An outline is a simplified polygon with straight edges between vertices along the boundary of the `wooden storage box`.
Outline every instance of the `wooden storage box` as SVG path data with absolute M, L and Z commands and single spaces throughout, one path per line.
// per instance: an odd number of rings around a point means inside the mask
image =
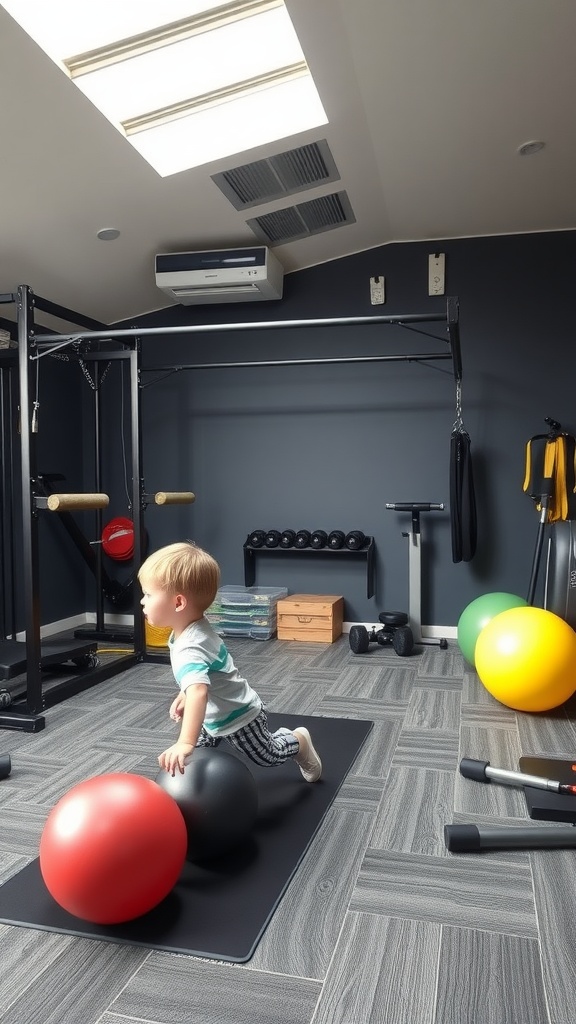
M 279 600 L 277 606 L 277 635 L 279 640 L 292 640 L 331 643 L 341 635 L 342 631 L 344 601 L 342 596 L 298 594 Z

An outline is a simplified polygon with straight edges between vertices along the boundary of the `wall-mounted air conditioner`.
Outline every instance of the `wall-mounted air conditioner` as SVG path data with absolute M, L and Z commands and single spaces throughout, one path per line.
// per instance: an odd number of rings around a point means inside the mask
M 284 270 L 270 249 L 264 246 L 257 247 L 164 254 L 158 254 L 155 258 L 156 285 L 173 299 L 184 305 L 262 300 L 279 300 L 282 296 Z

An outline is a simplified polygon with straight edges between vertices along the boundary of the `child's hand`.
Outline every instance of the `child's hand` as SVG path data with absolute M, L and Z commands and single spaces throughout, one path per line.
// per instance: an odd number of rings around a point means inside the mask
M 185 702 L 185 692 L 179 692 L 179 693 L 170 706 L 169 715 L 173 721 L 179 721 L 182 719 Z
M 159 765 L 174 777 L 177 767 L 181 774 L 183 774 L 186 763 L 194 749 L 193 744 L 177 742 L 162 753 L 158 758 Z

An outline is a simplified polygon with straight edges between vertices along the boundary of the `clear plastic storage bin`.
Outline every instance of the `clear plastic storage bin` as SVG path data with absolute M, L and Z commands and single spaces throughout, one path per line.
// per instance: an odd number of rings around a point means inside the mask
M 288 592 L 287 588 L 247 587 L 230 585 L 221 587 L 218 591 L 215 600 L 206 613 L 206 617 L 220 635 L 242 636 L 264 640 L 271 639 L 276 632 L 277 614 L 277 601 L 287 596 Z

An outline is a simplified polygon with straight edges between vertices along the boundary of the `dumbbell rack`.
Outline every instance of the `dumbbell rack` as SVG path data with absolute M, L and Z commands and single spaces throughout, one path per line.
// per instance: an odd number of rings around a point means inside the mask
M 344 547 L 337 549 L 327 547 L 319 548 L 308 547 L 304 548 L 292 547 L 288 548 L 263 546 L 255 547 L 247 541 L 243 544 L 244 560 L 244 583 L 247 588 L 255 585 L 256 571 L 256 556 L 263 555 L 279 555 L 283 556 L 298 555 L 324 556 L 329 557 L 336 556 L 361 557 L 366 559 L 367 585 L 367 598 L 373 598 L 375 591 L 375 545 L 373 536 L 369 536 L 364 547 L 357 549 L 351 549 Z

